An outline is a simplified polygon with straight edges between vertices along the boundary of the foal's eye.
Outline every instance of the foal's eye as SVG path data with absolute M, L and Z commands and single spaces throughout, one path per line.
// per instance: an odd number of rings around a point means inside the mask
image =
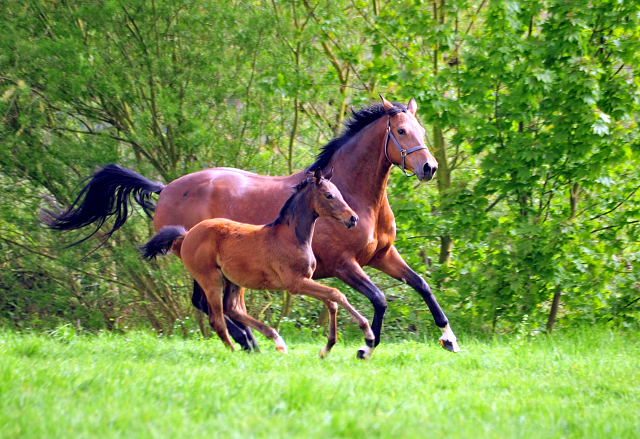
M 334 198 L 333 195 L 329 194 L 325 194 L 325 197 L 328 199 L 332 199 Z
M 406 132 L 404 129 L 401 128 L 397 130 L 397 131 L 399 135 L 403 135 L 407 133 Z

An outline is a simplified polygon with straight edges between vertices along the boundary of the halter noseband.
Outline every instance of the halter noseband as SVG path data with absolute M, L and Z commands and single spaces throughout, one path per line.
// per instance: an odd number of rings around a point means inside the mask
M 391 131 L 390 126 L 390 119 L 391 115 L 388 115 L 386 132 L 385 145 L 384 149 L 385 151 L 385 155 L 389 162 L 399 167 L 407 177 L 411 177 L 416 175 L 416 173 L 410 174 L 407 173 L 405 167 L 405 157 L 409 154 L 416 151 L 423 149 L 429 149 L 423 144 L 419 145 L 408 150 L 403 149 L 399 144 Z M 388 141 L 390 137 L 398 149 L 400 153 L 401 157 L 401 166 L 396 164 L 391 161 L 388 155 L 387 148 L 388 150 Z

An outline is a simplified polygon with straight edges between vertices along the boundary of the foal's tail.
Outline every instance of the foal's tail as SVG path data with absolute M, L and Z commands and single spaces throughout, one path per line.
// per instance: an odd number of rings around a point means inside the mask
M 69 208 L 61 212 L 54 212 L 42 208 L 40 216 L 44 223 L 49 227 L 56 230 L 75 230 L 95 223 L 96 228 L 90 235 L 68 246 L 80 244 L 95 235 L 109 217 L 116 215 L 111 229 L 103 235 L 107 239 L 126 222 L 130 209 L 134 206 L 131 198 L 142 207 L 146 214 L 151 218 L 156 205 L 151 200 L 151 194 L 159 194 L 165 186 L 159 182 L 153 182 L 137 173 L 114 164 L 109 164 L 88 178 L 89 182 L 84 186 Z
M 147 260 L 155 259 L 159 255 L 166 255 L 171 248 L 175 240 L 184 237 L 188 231 L 182 226 L 166 226 L 161 229 L 152 239 L 142 246 L 138 247 L 142 254 L 141 257 Z

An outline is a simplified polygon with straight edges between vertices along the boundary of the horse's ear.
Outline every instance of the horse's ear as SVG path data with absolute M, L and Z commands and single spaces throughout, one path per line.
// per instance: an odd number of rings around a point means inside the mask
M 315 170 L 314 174 L 315 184 L 318 185 L 320 184 L 323 177 L 322 176 L 322 172 L 321 168 L 319 168 Z
M 325 180 L 330 180 L 332 177 L 333 172 L 334 168 L 333 165 L 328 173 L 324 175 Z
M 387 110 L 387 111 L 393 107 L 393 104 L 388 101 L 380 94 L 379 95 L 380 97 L 384 106 L 385 110 Z
M 409 102 L 407 106 L 407 108 L 410 113 L 415 116 L 417 109 L 417 105 L 416 100 L 412 97 Z

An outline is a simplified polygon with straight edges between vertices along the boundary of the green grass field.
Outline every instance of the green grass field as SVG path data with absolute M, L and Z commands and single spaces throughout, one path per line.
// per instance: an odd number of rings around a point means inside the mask
M 595 329 L 523 341 L 513 336 L 484 341 L 461 339 L 462 353 L 452 354 L 442 350 L 434 339 L 427 344 L 412 342 L 382 344 L 370 362 L 357 361 L 354 355 L 359 344 L 339 342 L 328 360 L 321 361 L 316 355 L 324 340 L 289 341 L 290 354 L 279 355 L 268 341 L 261 339 L 262 355 L 227 352 L 217 340 L 160 339 L 150 334 L 132 333 L 126 335 L 20 334 L 0 330 L 0 438 L 164 437 L 311 438 L 347 437 L 414 438 L 426 437 L 461 438 L 640 438 L 640 336 L 636 333 L 616 333 Z

